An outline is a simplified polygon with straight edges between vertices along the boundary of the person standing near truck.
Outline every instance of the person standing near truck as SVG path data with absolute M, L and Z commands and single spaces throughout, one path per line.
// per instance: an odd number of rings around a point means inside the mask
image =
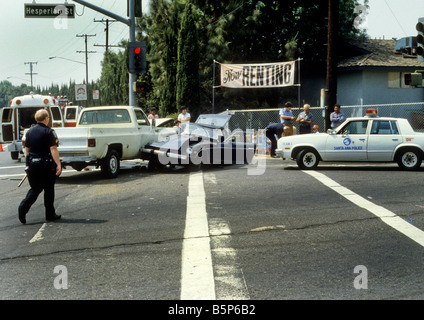
M 290 135 L 294 134 L 293 133 L 293 122 L 295 119 L 294 115 L 293 117 L 292 106 L 293 106 L 291 102 L 287 102 L 283 105 L 285 106 L 280 110 L 279 114 L 281 123 L 284 125 L 282 126 L 286 126 L 290 128 Z
M 191 116 L 190 117 L 190 113 L 187 112 L 187 107 L 183 106 L 181 108 L 181 112 L 178 117 L 178 119 L 181 123 L 190 122 Z
M 26 224 L 26 215 L 33 204 L 37 199 L 40 193 L 44 190 L 44 195 L 45 217 L 47 221 L 55 221 L 62 217 L 55 213 L 54 202 L 54 187 L 56 176 L 59 176 L 62 170 L 59 155 L 57 148 L 59 143 L 57 136 L 53 129 L 48 127 L 49 119 L 49 114 L 46 109 L 41 109 L 36 112 L 35 117 L 37 124 L 26 133 L 25 147 L 27 156 L 26 159 L 28 180 L 31 187 L 26 196 L 19 205 L 18 212 L 18 216 L 21 223 Z
M 158 119 L 159 117 L 157 113 L 157 109 L 154 107 L 151 108 L 151 112 L 148 116 L 148 119 Z
M 296 121 L 299 125 L 299 134 L 302 134 L 311 133 L 311 129 L 313 121 L 313 116 L 311 112 L 310 111 L 310 105 L 305 103 L 304 107 L 304 111 L 300 113 Z

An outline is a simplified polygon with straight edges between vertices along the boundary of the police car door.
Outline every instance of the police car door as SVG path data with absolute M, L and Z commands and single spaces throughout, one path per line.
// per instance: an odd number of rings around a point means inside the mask
M 368 142 L 368 146 L 367 150 L 368 156 L 368 160 L 373 161 L 392 161 L 394 151 L 397 145 L 398 145 L 403 141 L 399 133 L 398 128 L 396 121 L 390 120 L 380 120 L 374 119 L 372 125 Z
M 367 161 L 367 141 L 368 137 L 367 133 L 367 129 L 369 121 L 368 119 L 360 120 L 353 120 L 347 123 L 334 134 L 328 135 L 325 155 L 326 161 Z

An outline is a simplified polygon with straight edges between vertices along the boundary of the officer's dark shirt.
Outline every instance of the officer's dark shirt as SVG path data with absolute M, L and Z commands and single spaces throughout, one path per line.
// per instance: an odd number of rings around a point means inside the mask
M 50 157 L 50 147 L 54 146 L 58 146 L 59 142 L 56 134 L 54 130 L 48 127 L 42 123 L 38 123 L 29 130 L 26 135 L 25 147 L 28 147 L 30 152 L 30 157 Z
M 277 135 L 279 138 L 282 134 L 283 130 L 283 124 L 281 123 L 272 123 L 267 126 L 266 129 L 272 133 Z

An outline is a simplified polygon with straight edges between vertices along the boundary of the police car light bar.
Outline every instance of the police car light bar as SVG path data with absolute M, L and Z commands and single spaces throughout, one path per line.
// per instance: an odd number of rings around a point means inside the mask
M 367 109 L 366 112 L 366 116 L 369 117 L 377 117 L 377 109 L 373 109 L 374 108 L 370 109 Z

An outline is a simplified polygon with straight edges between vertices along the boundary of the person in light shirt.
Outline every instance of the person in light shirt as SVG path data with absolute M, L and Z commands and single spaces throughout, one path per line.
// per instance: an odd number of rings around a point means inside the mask
M 181 107 L 181 112 L 178 117 L 178 120 L 182 123 L 189 122 L 190 120 L 190 113 L 187 112 L 187 108 L 184 106 Z
M 282 126 L 286 126 L 290 128 L 290 135 L 293 135 L 293 122 L 296 118 L 293 115 L 292 108 L 292 104 L 291 102 L 287 102 L 283 105 L 285 106 L 280 110 L 279 114 L 281 123 L 284 125 Z
M 157 119 L 159 118 L 157 113 L 157 109 L 154 107 L 151 108 L 151 112 L 148 116 L 148 119 Z
M 330 114 L 331 128 L 334 129 L 344 122 L 346 118 L 344 114 L 340 110 L 340 106 L 339 104 L 335 104 L 334 107 L 334 112 L 333 112 Z

